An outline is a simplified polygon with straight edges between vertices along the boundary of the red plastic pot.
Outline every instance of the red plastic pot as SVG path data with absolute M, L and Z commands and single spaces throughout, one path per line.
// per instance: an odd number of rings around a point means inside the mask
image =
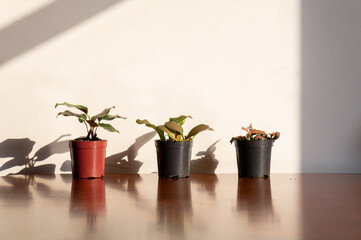
M 72 168 L 73 178 L 99 178 L 104 176 L 105 161 L 107 141 L 106 140 L 96 141 L 79 141 L 73 140 L 69 142 L 70 151 L 71 155 Z

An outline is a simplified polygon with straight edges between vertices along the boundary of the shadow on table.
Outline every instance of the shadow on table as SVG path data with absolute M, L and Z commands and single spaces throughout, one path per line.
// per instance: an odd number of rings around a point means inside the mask
M 214 174 L 219 162 L 216 158 L 216 157 L 214 153 L 216 150 L 216 144 L 221 140 L 219 140 L 215 142 L 205 151 L 201 151 L 196 154 L 196 156 L 201 157 L 193 160 L 191 160 L 190 167 L 190 173 L 193 174 Z
M 135 141 L 128 149 L 124 151 L 110 156 L 106 158 L 105 165 L 105 174 L 138 174 L 139 170 L 143 163 L 143 162 L 139 161 L 135 159 L 138 154 L 139 149 L 149 141 L 156 135 L 156 131 L 152 131 L 141 136 L 135 139 Z M 123 159 L 127 156 L 127 160 Z
M 7 139 L 0 143 L 0 158 L 13 158 L 2 164 L 0 168 L 0 172 L 10 169 L 17 166 L 23 166 L 24 168 L 15 174 L 55 174 L 55 164 L 45 164 L 38 166 L 34 166 L 40 162 L 43 162 L 51 156 L 55 154 L 59 154 L 64 153 L 69 151 L 68 144 L 68 140 L 61 140 L 61 139 L 71 135 L 67 134 L 68 135 L 63 135 L 56 139 L 52 142 L 42 147 L 31 157 L 29 156 L 33 149 L 35 142 L 27 138 L 11 139 Z

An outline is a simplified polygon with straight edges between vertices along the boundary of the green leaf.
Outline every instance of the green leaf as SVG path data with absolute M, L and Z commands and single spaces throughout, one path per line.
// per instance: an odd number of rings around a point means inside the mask
M 144 120 L 137 119 L 136 122 L 136 123 L 141 124 L 145 124 L 146 126 L 151 128 L 155 130 L 158 134 L 161 140 L 165 141 L 164 131 L 162 130 L 158 127 L 153 124 L 151 124 L 148 120 L 144 119 Z
M 106 115 L 110 112 L 111 109 L 115 108 L 115 106 L 112 106 L 112 107 L 104 109 L 104 110 L 96 115 L 92 116 L 91 119 L 92 120 L 96 120 Z
M 113 125 L 103 123 L 99 123 L 99 127 L 101 127 L 106 130 L 110 132 L 115 132 L 119 133 L 119 131 L 112 126 Z
M 81 111 L 85 113 L 86 115 L 88 112 L 88 108 L 82 105 L 75 105 L 65 102 L 61 103 L 56 103 L 55 108 L 60 105 L 64 105 L 71 108 L 76 108 Z
M 128 118 L 117 115 L 110 115 L 108 114 L 99 118 L 99 121 L 103 120 L 107 120 L 109 121 L 114 119 L 117 118 L 127 119 Z
M 67 110 L 63 112 L 59 112 L 57 116 L 58 117 L 60 115 L 67 117 L 69 116 L 73 116 L 78 118 L 79 122 L 84 123 L 82 122 L 86 121 L 87 116 L 84 114 L 82 114 L 74 113 L 68 110 Z
M 180 134 L 183 138 L 183 130 L 182 126 L 178 123 L 174 121 L 169 121 L 171 122 L 166 122 L 165 125 L 167 128 L 174 132 L 180 133 Z
M 200 124 L 191 129 L 189 133 L 185 138 L 186 140 L 190 140 L 192 139 L 199 133 L 206 130 L 210 130 L 212 131 L 214 130 L 207 125 L 203 124 Z
M 186 118 L 191 118 L 192 120 L 192 116 L 181 115 L 181 116 L 173 118 L 170 118 L 169 121 L 173 121 L 181 125 L 183 125 L 185 122 Z
M 177 141 L 176 136 L 173 132 L 171 132 L 165 125 L 161 125 L 157 127 L 160 128 L 160 129 L 168 134 L 169 138 L 175 141 Z

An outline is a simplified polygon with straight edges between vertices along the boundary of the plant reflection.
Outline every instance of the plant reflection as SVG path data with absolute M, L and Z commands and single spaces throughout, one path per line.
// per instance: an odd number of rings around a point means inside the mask
M 192 215 L 192 206 L 191 187 L 189 178 L 177 178 L 173 179 L 159 178 L 158 182 L 157 199 L 157 204 L 158 222 L 162 230 L 166 230 L 172 237 L 183 237 L 185 232 L 186 225 L 189 221 Z
M 106 206 L 105 187 L 104 179 L 100 178 L 98 179 L 73 179 L 72 184 L 71 192 L 70 209 L 70 213 L 74 216 L 86 216 L 87 220 L 87 225 L 90 231 L 94 231 L 96 226 L 97 218 L 101 214 L 105 213 Z
M 122 191 L 123 191 L 129 194 L 130 196 L 136 200 L 138 200 L 139 196 L 137 185 L 138 183 L 143 181 L 142 177 L 140 175 L 136 174 L 130 174 L 128 175 L 115 175 L 111 177 L 106 177 L 107 187 L 108 187 Z
M 11 175 L 7 176 L 2 176 L 1 180 L 7 183 L 0 186 L 0 201 L 7 201 L 11 204 L 13 202 L 21 202 L 21 204 L 25 206 L 30 204 L 32 202 L 34 193 L 36 193 L 40 196 L 44 198 L 49 198 L 49 196 L 53 197 L 54 195 L 57 199 L 66 197 L 66 192 L 59 190 L 55 190 L 50 187 L 52 182 L 56 179 L 55 175 Z
M 250 224 L 261 224 L 269 222 L 273 222 L 275 218 L 274 208 L 272 203 L 271 180 L 270 178 L 239 178 L 238 182 L 237 197 L 237 210 L 248 214 L 248 220 Z
M 210 197 L 215 198 L 216 196 L 216 186 L 218 183 L 218 178 L 216 174 L 204 174 L 200 175 L 192 175 L 191 179 L 191 183 L 196 185 L 197 187 L 198 192 L 204 192 L 210 196 Z

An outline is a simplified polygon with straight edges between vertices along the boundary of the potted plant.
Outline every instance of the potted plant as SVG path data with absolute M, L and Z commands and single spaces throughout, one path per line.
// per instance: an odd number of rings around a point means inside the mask
M 247 131 L 246 135 L 234 137 L 231 139 L 231 143 L 235 142 L 237 158 L 238 172 L 239 177 L 268 177 L 270 174 L 270 170 L 271 152 L 274 141 L 280 137 L 280 132 L 267 133 L 261 130 L 254 129 L 251 123 L 248 128 L 242 127 L 242 131 L 243 130 Z
M 169 119 L 169 121 L 157 126 L 150 123 L 147 119 L 142 120 L 138 119 L 135 121 L 139 124 L 144 124 L 148 127 L 153 128 L 158 134 L 161 140 L 156 140 L 155 143 L 157 153 L 158 173 L 159 177 L 164 177 L 168 178 L 177 177 L 189 177 L 190 167 L 191 151 L 194 137 L 199 133 L 206 130 L 214 130 L 207 125 L 200 124 L 191 129 L 189 133 L 185 136 L 182 126 L 187 118 L 192 118 L 191 116 L 181 115 L 181 116 Z
M 97 137 L 97 129 L 100 127 L 111 132 L 120 132 L 111 125 L 100 121 L 109 121 L 118 118 L 127 119 L 118 115 L 110 115 L 109 113 L 111 109 L 115 108 L 114 106 L 103 110 L 102 112 L 91 117 L 88 114 L 88 108 L 82 105 L 75 105 L 65 102 L 63 103 L 56 103 L 55 108 L 62 105 L 71 108 L 75 108 L 81 111 L 81 113 L 75 113 L 68 110 L 63 112 L 59 112 L 57 116 L 61 115 L 66 117 L 71 116 L 77 117 L 79 122 L 85 125 L 87 133 L 86 137 L 82 137 L 69 141 L 69 145 L 71 156 L 73 178 L 99 178 L 104 176 L 105 158 L 106 152 L 107 140 L 103 140 Z

